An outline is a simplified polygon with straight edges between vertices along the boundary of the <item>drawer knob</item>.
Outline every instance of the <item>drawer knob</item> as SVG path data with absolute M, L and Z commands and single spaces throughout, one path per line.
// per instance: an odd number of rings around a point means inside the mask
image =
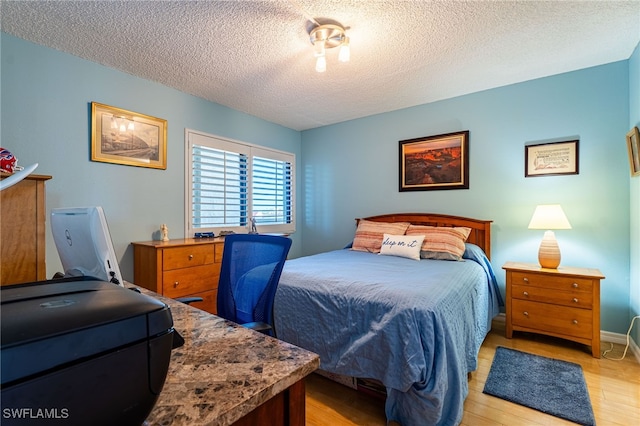
M 526 310 L 525 312 L 524 310 L 523 315 L 528 317 L 529 315 L 529 314 Z
M 573 302 L 576 303 L 580 302 L 579 301 L 577 298 L 573 298 Z
M 572 321 L 574 322 L 572 323 L 577 325 L 578 323 L 579 322 L 575 319 Z
M 188 256 L 189 260 L 192 260 L 194 256 L 191 254 Z
M 178 287 L 179 283 L 177 280 L 176 282 L 174 282 L 173 286 L 175 287 L 173 288 Z
M 578 284 L 574 282 L 572 285 L 573 288 L 578 288 Z
M 526 276 L 525 278 L 524 276 L 523 281 L 528 283 L 529 281 L 529 280 Z
M 524 290 L 523 295 L 527 297 L 529 296 L 529 293 L 526 291 L 525 292 Z

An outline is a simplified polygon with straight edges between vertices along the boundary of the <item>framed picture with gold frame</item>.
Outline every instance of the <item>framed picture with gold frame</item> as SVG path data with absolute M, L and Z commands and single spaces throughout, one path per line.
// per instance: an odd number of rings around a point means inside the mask
M 149 168 L 166 169 L 167 161 L 167 121 L 162 119 L 98 103 L 92 101 L 91 106 L 92 121 L 91 144 L 91 160 L 94 161 Z
M 627 142 L 630 165 L 631 173 L 632 176 L 640 176 L 640 134 L 638 128 L 634 127 L 627 133 L 626 138 Z

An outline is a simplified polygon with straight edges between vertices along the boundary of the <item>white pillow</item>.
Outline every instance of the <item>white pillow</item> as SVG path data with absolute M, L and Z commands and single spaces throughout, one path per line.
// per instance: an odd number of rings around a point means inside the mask
M 380 251 L 380 255 L 387 255 L 403 257 L 415 260 L 420 260 L 420 252 L 425 235 L 400 235 L 384 234 Z

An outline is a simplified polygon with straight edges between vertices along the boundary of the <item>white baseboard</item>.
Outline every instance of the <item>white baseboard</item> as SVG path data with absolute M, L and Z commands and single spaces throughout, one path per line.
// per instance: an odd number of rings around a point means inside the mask
M 615 333 L 601 330 L 600 337 L 601 335 L 601 342 L 608 342 L 625 345 L 625 347 L 627 343 L 627 339 L 626 334 Z M 629 348 L 627 352 L 628 357 L 630 353 L 635 357 L 636 361 L 640 364 L 640 348 L 633 339 L 629 339 Z M 501 313 L 494 317 L 493 321 L 496 325 L 499 324 L 503 327 L 506 321 L 506 317 L 505 313 Z M 601 347 L 602 350 L 602 344 Z
M 625 345 L 626 346 L 627 342 L 627 338 L 626 334 L 615 333 L 606 331 L 601 331 L 601 341 L 608 342 Z M 637 362 L 640 363 L 640 349 L 633 339 L 629 338 L 629 348 L 626 355 L 629 355 L 629 352 L 633 354 Z
M 493 318 L 492 322 L 499 324 L 502 326 L 504 326 L 506 322 L 506 314 L 504 313 L 499 313 L 498 315 Z

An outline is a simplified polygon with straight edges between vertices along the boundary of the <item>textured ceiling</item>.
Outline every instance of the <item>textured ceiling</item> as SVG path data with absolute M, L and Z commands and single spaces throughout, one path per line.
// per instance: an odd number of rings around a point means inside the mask
M 344 0 L 205 1 L 2 1 L 0 13 L 3 32 L 145 78 L 293 129 L 303 130 L 592 66 L 628 59 L 640 40 L 640 1 L 400 1 Z M 326 73 L 317 73 L 308 34 L 309 18 L 335 20 L 347 27 L 351 42 L 351 62 L 338 63 L 336 48 L 328 52 Z

